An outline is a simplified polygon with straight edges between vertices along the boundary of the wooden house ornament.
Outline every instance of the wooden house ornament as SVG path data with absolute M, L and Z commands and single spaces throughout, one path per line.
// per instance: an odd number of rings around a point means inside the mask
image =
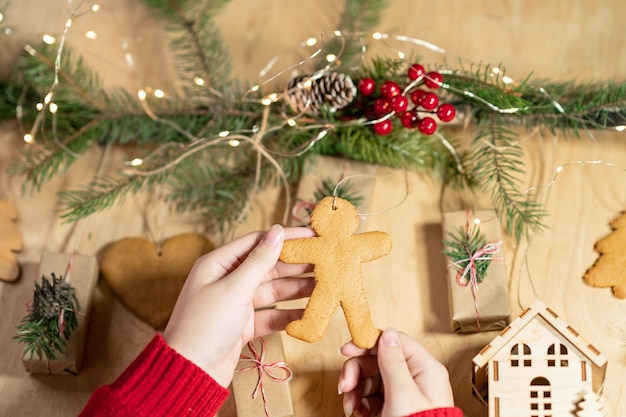
M 473 383 L 474 395 L 488 403 L 489 417 L 555 417 L 573 415 L 585 394 L 592 392 L 599 393 L 605 377 L 607 360 L 595 347 L 583 340 L 577 332 L 541 301 L 537 301 L 523 312 L 473 358 Z

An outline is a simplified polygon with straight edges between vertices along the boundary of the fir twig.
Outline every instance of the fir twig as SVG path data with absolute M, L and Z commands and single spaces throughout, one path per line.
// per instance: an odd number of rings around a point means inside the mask
M 337 183 L 338 182 L 327 176 L 314 192 L 314 197 L 316 202 L 321 201 L 324 197 L 332 196 L 336 188 L 337 188 L 337 196 L 349 202 L 356 207 L 361 203 L 364 197 L 354 190 L 352 184 L 348 182 L 342 183 L 340 187 L 336 187 Z
M 443 241 L 444 248 L 443 253 L 447 256 L 450 261 L 450 266 L 460 272 L 465 270 L 469 264 L 472 257 L 482 248 L 486 245 L 486 236 L 480 232 L 480 228 L 476 226 L 471 228 L 463 227 L 458 227 L 448 233 L 447 239 Z M 478 259 L 474 262 L 476 270 L 476 280 L 479 284 L 484 280 L 488 268 L 491 262 L 491 254 L 486 253 L 481 256 L 482 259 Z
M 23 355 L 32 361 L 36 356 L 40 361 L 41 359 L 54 360 L 57 354 L 63 352 L 67 345 L 67 340 L 78 325 L 77 317 L 76 315 L 79 307 L 74 288 L 60 276 L 58 277 L 52 272 L 50 280 L 42 275 L 41 284 L 35 282 L 32 304 L 29 308 L 29 312 L 18 325 L 16 334 L 13 339 L 19 343 L 25 344 Z

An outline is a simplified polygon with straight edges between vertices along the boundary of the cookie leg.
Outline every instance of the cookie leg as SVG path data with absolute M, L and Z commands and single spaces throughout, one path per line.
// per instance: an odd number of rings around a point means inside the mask
M 332 296 L 332 291 L 324 291 L 324 287 L 320 287 L 318 282 L 318 285 L 313 292 L 306 306 L 305 310 L 301 319 L 292 322 L 287 325 L 286 332 L 291 336 L 309 342 L 314 342 L 321 339 L 328 324 L 339 304 L 337 298 Z
M 355 291 L 346 295 L 342 298 L 341 303 L 352 339 L 355 344 L 362 348 L 371 348 L 375 346 L 382 331 L 375 327 L 372 320 L 369 306 L 366 299 L 366 295 L 364 290 L 361 285 L 360 291 Z

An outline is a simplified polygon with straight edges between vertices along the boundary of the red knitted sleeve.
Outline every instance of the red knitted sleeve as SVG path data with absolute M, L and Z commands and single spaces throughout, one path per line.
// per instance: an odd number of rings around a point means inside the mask
M 445 408 L 438 408 L 424 411 L 412 414 L 405 417 L 463 417 L 463 413 L 461 409 L 454 407 L 447 407 Z
M 119 378 L 109 385 L 100 387 L 93 394 L 79 417 L 105 417 L 144 416 L 157 417 L 191 415 L 195 417 L 214 416 L 229 394 L 228 390 L 222 387 L 201 369 L 169 347 L 159 333 L 144 350 L 122 374 Z

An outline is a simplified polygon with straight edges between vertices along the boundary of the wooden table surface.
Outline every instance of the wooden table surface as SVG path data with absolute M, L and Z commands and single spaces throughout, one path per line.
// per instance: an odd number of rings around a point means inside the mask
M 203 230 L 194 215 L 168 216 L 156 192 L 127 199 L 124 204 L 74 225 L 62 224 L 58 217 L 56 191 L 73 188 L 91 176 L 102 154 L 92 151 L 66 174 L 47 183 L 41 193 L 20 194 L 21 179 L 7 176 L 4 171 L 23 144 L 13 123 L 0 126 L 0 197 L 16 202 L 25 249 L 18 255 L 24 276 L 16 283 L 0 283 L 0 416 L 67 416 L 77 414 L 96 387 L 115 378 L 151 339 L 154 331 L 131 315 L 102 284 L 96 294 L 86 350 L 85 369 L 78 377 L 28 376 L 19 361 L 20 347 L 10 341 L 30 294 L 42 250 L 70 251 L 76 248 L 83 254 L 97 254 L 106 244 L 127 236 L 144 236 L 158 241 L 180 232 Z M 615 298 L 608 289 L 589 288 L 581 277 L 595 260 L 594 243 L 610 232 L 609 221 L 626 208 L 626 137 L 620 132 L 592 132 L 593 138 L 583 133 L 579 139 L 537 130 L 521 134 L 526 155 L 526 182 L 529 187 L 549 183 L 559 165 L 574 161 L 602 160 L 608 164 L 568 164 L 551 187 L 538 194 L 548 211 L 547 230 L 518 246 L 507 236 L 504 247 L 513 315 L 540 298 L 604 353 L 609 362 L 603 394 L 607 416 L 626 416 L 626 301 Z M 446 49 L 445 57 L 417 50 L 425 61 L 482 62 L 505 66 L 508 75 L 517 80 L 532 72 L 538 77 L 600 81 L 626 78 L 625 27 L 626 6 L 622 0 L 431 1 L 397 0 L 383 13 L 378 29 L 428 40 Z M 403 173 L 378 167 L 364 167 L 376 176 L 366 186 L 369 210 L 385 212 L 368 218 L 365 228 L 390 232 L 395 247 L 389 256 L 365 266 L 366 285 L 376 323 L 381 327 L 394 326 L 414 336 L 449 368 L 457 403 L 471 417 L 487 416 L 486 408 L 470 393 L 471 359 L 495 334 L 458 335 L 450 333 L 444 258 L 441 254 L 442 185 L 428 176 L 409 174 L 409 194 L 402 204 L 390 211 L 391 202 L 400 202 L 406 195 Z M 165 33 L 138 0 L 103 0 L 101 12 L 77 18 L 66 41 L 97 68 L 106 85 L 120 85 L 132 90 L 148 85 L 166 89 L 172 86 Z M 232 0 L 217 19 L 231 52 L 237 76 L 252 83 L 267 60 L 305 39 L 336 28 L 338 16 L 336 0 L 309 2 L 254 0 Z M 296 374 L 291 386 L 296 416 L 342 416 L 336 382 L 343 359 L 336 349 L 349 338 L 342 315 L 337 314 L 323 341 L 311 345 L 283 336 L 287 360 Z M 21 0 L 7 10 L 2 28 L 11 27 L 11 36 L 0 35 L 0 59 L 7 63 L 24 40 L 38 39 L 45 33 L 59 35 L 71 9 L 81 2 Z M 252 214 L 234 233 L 269 227 L 280 210 L 277 189 L 268 189 L 255 196 Z M 116 148 L 107 157 L 112 167 L 128 155 Z M 124 42 L 135 60 L 132 69 L 126 63 Z M 235 415 L 231 399 L 220 416 Z M 94 42 L 82 36 L 89 29 L 100 35 Z M 218 244 L 224 237 L 210 237 Z M 352 163 L 349 169 L 364 168 Z

